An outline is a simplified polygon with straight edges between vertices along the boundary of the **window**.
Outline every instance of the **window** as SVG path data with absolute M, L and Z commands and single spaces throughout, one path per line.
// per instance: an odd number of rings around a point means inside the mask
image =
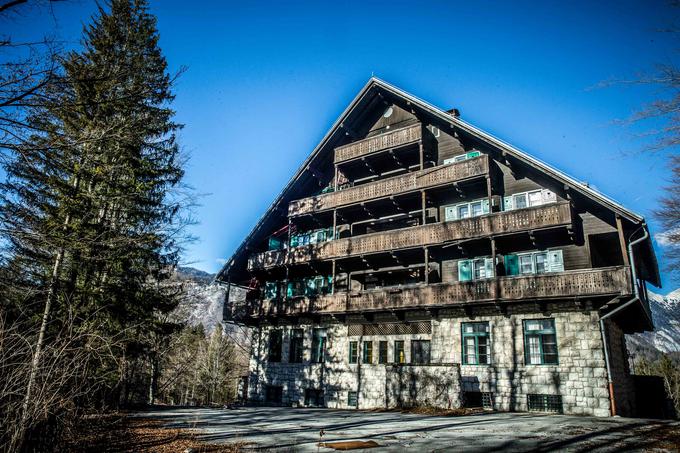
M 411 363 L 416 364 L 430 364 L 430 340 L 413 340 L 411 343 Z
M 471 322 L 469 323 L 462 323 L 461 329 L 462 331 L 462 345 L 463 363 L 469 365 L 490 364 L 490 347 L 489 326 L 489 322 Z
M 291 332 L 290 346 L 289 363 L 301 363 L 303 358 L 303 329 L 293 329 Z
M 265 385 L 265 402 L 278 404 L 282 404 L 282 392 L 283 390 L 282 386 L 277 386 Z
M 489 392 L 469 391 L 465 391 L 463 397 L 464 395 L 464 407 L 470 408 L 474 408 L 493 409 L 493 394 Z
M 312 348 L 312 363 L 323 363 L 325 360 L 326 338 L 326 329 L 321 328 L 313 329 Z
M 305 389 L 304 398 L 304 402 L 305 406 L 318 407 L 324 407 L 324 394 L 323 390 L 317 389 Z
M 535 252 L 505 255 L 504 260 L 506 275 L 518 275 L 541 274 L 549 272 L 560 272 L 564 271 L 563 255 L 562 250 L 548 250 L 550 251 Z
M 282 353 L 282 330 L 270 330 L 269 335 L 268 360 L 270 362 L 280 362 Z
M 443 164 L 447 164 L 467 160 L 472 158 L 477 157 L 481 154 L 478 150 L 473 150 L 469 152 L 464 154 L 457 155 L 451 158 L 448 158 L 443 161 Z
M 264 294 L 265 299 L 274 299 L 278 297 L 278 283 L 276 282 L 271 282 L 269 281 L 265 283 L 265 287 Z
M 469 202 L 461 203 L 444 207 L 444 215 L 445 221 L 450 221 L 479 216 L 489 213 L 489 201 L 487 197 L 482 199 L 474 200 Z
M 380 341 L 379 344 L 379 354 L 378 361 L 381 365 L 387 363 L 388 359 L 388 345 L 387 341 Z
M 371 364 L 373 360 L 372 351 L 372 342 L 370 341 L 364 341 L 363 344 L 362 359 L 362 363 L 367 364 Z
M 350 364 L 354 364 L 358 363 L 358 343 L 355 341 L 350 341 L 349 344 L 349 362 Z
M 289 280 L 286 287 L 286 298 L 302 297 L 304 296 L 311 297 L 321 294 L 327 294 L 331 292 L 332 284 L 332 276 L 323 276 L 317 275 L 317 276 L 296 280 Z
M 494 269 L 492 258 L 479 258 L 472 260 L 462 260 L 458 261 L 458 280 L 462 282 L 467 281 L 484 279 L 489 278 L 493 278 L 494 274 Z
M 562 413 L 562 400 L 561 395 L 537 394 L 527 394 L 528 411 L 532 411 L 543 412 Z
M 394 363 L 402 364 L 405 363 L 404 341 L 402 340 L 396 340 L 394 343 Z
M 358 393 L 355 391 L 349 391 L 348 394 L 348 406 L 353 407 L 358 407 Z
M 326 228 L 303 232 L 295 235 L 291 235 L 290 240 L 290 247 L 295 247 L 302 246 L 319 243 L 332 240 L 333 238 L 333 229 L 331 226 L 330 228 Z
M 508 210 L 519 209 L 541 205 L 557 201 L 555 193 L 547 189 L 539 189 L 515 194 L 503 197 L 504 210 Z
M 541 365 L 558 364 L 558 357 L 555 326 L 554 319 L 540 319 L 536 320 L 524 320 L 524 326 L 525 348 L 525 358 L 526 364 L 537 365 Z

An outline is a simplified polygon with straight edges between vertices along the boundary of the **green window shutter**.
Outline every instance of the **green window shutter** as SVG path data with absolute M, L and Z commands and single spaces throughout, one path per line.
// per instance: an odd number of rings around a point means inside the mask
M 513 197 L 511 196 L 507 196 L 503 198 L 503 209 L 504 211 L 508 211 L 513 209 Z
M 472 260 L 459 260 L 458 263 L 458 278 L 460 282 L 468 281 L 472 281 Z
M 485 270 L 486 278 L 491 278 L 495 276 L 494 267 L 492 258 L 486 258 L 485 261 Z
M 509 254 L 504 256 L 505 274 L 509 276 L 514 275 L 518 275 L 519 271 L 518 256 L 513 254 Z
M 290 237 L 290 247 L 297 247 L 299 242 L 299 240 L 297 235 L 294 235 Z
M 473 151 L 466 154 L 466 158 L 469 159 L 480 156 L 481 153 L 478 151 Z
M 268 249 L 271 250 L 278 250 L 282 248 L 282 241 L 277 238 L 273 237 L 270 237 L 268 243 Z
M 289 281 L 286 286 L 286 294 L 287 298 L 291 298 L 294 297 L 294 282 L 290 281 Z
M 563 255 L 562 250 L 549 250 L 548 253 L 548 268 L 549 272 L 563 272 L 564 270 Z
M 487 198 L 488 199 L 483 199 L 481 203 L 482 203 L 482 212 L 483 214 L 487 214 L 490 212 L 489 205 L 489 199 Z

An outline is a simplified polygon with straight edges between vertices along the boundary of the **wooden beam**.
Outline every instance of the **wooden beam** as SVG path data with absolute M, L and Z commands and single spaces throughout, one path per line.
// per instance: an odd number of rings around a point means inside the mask
M 622 223 L 621 216 L 617 214 L 616 216 L 616 223 L 619 239 L 623 261 L 624 265 L 630 266 L 630 261 L 627 250 L 623 227 Z

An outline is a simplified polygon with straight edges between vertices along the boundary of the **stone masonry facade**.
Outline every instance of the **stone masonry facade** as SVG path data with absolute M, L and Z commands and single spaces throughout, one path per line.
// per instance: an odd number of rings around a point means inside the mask
M 472 318 L 441 316 L 428 319 L 430 333 L 377 335 L 352 335 L 348 324 L 332 323 L 319 325 L 303 320 L 296 326 L 263 326 L 254 329 L 249 380 L 249 401 L 267 403 L 267 386 L 279 388 L 280 404 L 298 406 L 309 404 L 308 392 L 316 392 L 321 400 L 314 403 L 332 408 L 356 408 L 363 409 L 424 406 L 448 409 L 462 407 L 471 395 L 482 393 L 489 396 L 485 406 L 500 411 L 529 411 L 529 395 L 554 395 L 560 398 L 560 412 L 567 414 L 610 416 L 610 401 L 598 312 L 564 311 L 547 314 L 532 313 L 492 314 Z M 523 320 L 553 319 L 557 341 L 558 361 L 556 365 L 526 365 Z M 616 352 L 610 356 L 618 408 L 623 415 L 632 411 L 631 403 L 627 398 L 630 378 L 625 367 L 626 352 L 621 331 L 615 324 L 607 324 L 609 347 Z M 462 341 L 461 326 L 462 322 L 489 322 L 490 365 L 462 365 Z M 326 329 L 327 340 L 324 363 L 311 363 L 313 329 L 321 327 Z M 429 364 L 410 364 L 412 341 L 430 340 Z M 289 363 L 291 329 L 303 329 L 302 363 Z M 269 334 L 274 329 L 282 330 L 281 361 L 272 364 L 268 358 Z M 395 341 L 403 341 L 405 364 L 394 364 Z M 362 363 L 362 343 L 372 341 L 372 363 Z M 378 364 L 378 345 L 380 341 L 387 341 L 387 364 Z M 350 342 L 356 342 L 358 363 L 349 363 Z

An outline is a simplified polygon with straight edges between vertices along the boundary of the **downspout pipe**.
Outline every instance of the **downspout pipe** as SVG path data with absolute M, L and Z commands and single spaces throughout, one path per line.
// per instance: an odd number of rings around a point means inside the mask
M 637 279 L 633 247 L 639 243 L 645 240 L 650 236 L 643 223 L 641 227 L 644 233 L 642 237 L 633 241 L 629 242 L 628 251 L 630 262 L 632 283 L 634 291 L 634 297 L 630 300 L 603 316 L 601 316 L 599 321 L 600 329 L 603 345 L 604 356 L 608 381 L 608 386 L 611 406 L 610 411 L 612 416 L 616 416 L 617 414 L 614 396 L 613 380 L 612 376 L 608 350 L 608 346 L 604 323 L 606 319 L 621 311 L 625 308 L 637 302 L 641 302 L 640 298 L 639 289 L 637 283 Z

